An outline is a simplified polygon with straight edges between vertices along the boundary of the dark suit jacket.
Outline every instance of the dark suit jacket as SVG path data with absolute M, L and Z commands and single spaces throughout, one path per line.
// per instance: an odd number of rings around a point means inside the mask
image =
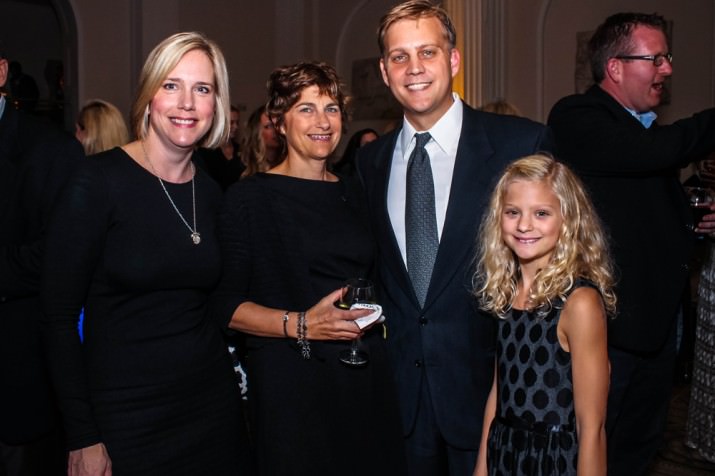
M 444 226 L 424 309 L 420 308 L 395 238 L 388 213 L 386 197 L 394 147 L 399 129 L 360 149 L 357 164 L 366 189 L 373 229 L 379 248 L 378 268 L 381 287 L 380 300 L 386 316 L 388 349 L 396 378 L 405 434 L 413 430 L 423 376 L 427 379 L 437 423 L 448 443 L 456 447 L 478 449 L 481 432 L 484 407 L 492 382 L 494 362 L 494 319 L 479 312 L 470 292 L 477 230 L 494 183 L 508 162 L 517 158 L 551 148 L 550 135 L 544 126 L 525 119 L 476 111 L 465 105 L 463 121 Z
M 54 428 L 56 414 L 54 400 L 49 384 L 38 328 L 41 311 L 39 301 L 39 283 L 42 252 L 42 238 L 50 211 L 59 190 L 79 159 L 84 156 L 81 144 L 72 137 L 14 109 L 8 103 L 0 120 L 0 389 L 0 440 L 10 444 L 22 444 L 36 439 Z
M 556 139 L 558 157 L 570 165 L 586 183 L 596 207 L 609 232 L 619 281 L 617 285 L 618 311 L 616 319 L 609 321 L 609 345 L 631 352 L 648 353 L 660 349 L 673 326 L 688 274 L 688 263 L 692 245 L 692 217 L 677 174 L 679 168 L 715 149 L 715 110 L 708 110 L 666 126 L 653 125 L 647 130 L 627 111 L 600 87 L 595 86 L 582 95 L 570 96 L 561 100 L 553 107 L 548 120 Z

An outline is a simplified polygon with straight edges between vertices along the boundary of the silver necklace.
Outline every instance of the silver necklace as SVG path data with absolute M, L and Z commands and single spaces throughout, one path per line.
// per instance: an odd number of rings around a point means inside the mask
M 150 160 L 143 141 L 140 141 L 145 160 L 151 169 L 153 174 L 157 177 L 161 187 L 172 206 L 181 220 L 189 230 L 191 233 L 190 237 L 195 245 L 198 245 L 201 241 L 201 234 L 197 231 L 196 218 L 196 212 L 195 189 L 194 185 L 195 167 L 191 161 L 192 174 L 191 178 L 192 196 L 193 222 L 193 229 L 189 224 L 179 210 L 165 186 L 161 178 L 154 168 Z

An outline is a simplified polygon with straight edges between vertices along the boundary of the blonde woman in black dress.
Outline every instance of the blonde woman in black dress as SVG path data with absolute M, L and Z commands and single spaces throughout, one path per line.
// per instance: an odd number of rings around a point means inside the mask
M 221 262 L 214 226 L 221 202 L 221 188 L 194 164 L 195 145 L 214 147 L 226 141 L 229 129 L 228 81 L 224 57 L 216 45 L 199 33 L 179 33 L 164 40 L 150 54 L 142 71 L 132 118 L 138 140 L 92 157 L 79 169 L 59 202 L 49 229 L 43 287 L 47 351 L 67 434 L 70 476 L 99 475 L 244 475 L 247 464 L 245 435 L 239 412 L 239 392 L 219 328 L 206 312 L 207 297 L 219 279 Z M 76 326 L 81 306 L 85 306 L 84 343 L 80 343 Z

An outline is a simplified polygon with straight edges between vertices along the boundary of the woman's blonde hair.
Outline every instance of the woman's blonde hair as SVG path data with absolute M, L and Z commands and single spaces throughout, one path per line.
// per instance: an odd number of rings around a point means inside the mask
M 156 93 L 167 76 L 177 65 L 186 53 L 196 50 L 200 50 L 206 54 L 213 66 L 215 85 L 215 105 L 213 121 L 210 129 L 197 145 L 201 147 L 215 148 L 227 142 L 230 131 L 230 106 L 228 74 L 224 57 L 217 44 L 198 32 L 182 32 L 170 36 L 157 45 L 148 56 L 140 75 L 137 96 L 132 109 L 132 123 L 137 139 L 142 140 L 147 137 L 149 125 L 149 106 Z
M 98 99 L 94 99 L 87 102 L 80 111 L 76 123 L 83 132 L 80 140 L 87 155 L 95 154 L 125 144 L 129 141 L 129 133 L 124 119 L 120 111 L 111 103 Z
M 508 186 L 516 180 L 542 182 L 549 185 L 559 200 L 563 220 L 558 241 L 547 266 L 538 271 L 527 297 L 527 308 L 543 314 L 548 313 L 557 299 L 565 300 L 576 279 L 583 278 L 593 283 L 599 291 L 609 314 L 615 315 L 616 297 L 613 290 L 614 282 L 613 271 L 606 234 L 581 181 L 568 167 L 546 155 L 538 154 L 517 160 L 508 166 L 493 191 L 487 211 L 482 220 L 477 241 L 476 271 L 473 278 L 474 294 L 479 300 L 481 308 L 502 318 L 506 316 L 517 293 L 517 285 L 520 278 L 520 270 L 517 258 L 503 240 L 501 222 L 503 216 L 504 200 Z

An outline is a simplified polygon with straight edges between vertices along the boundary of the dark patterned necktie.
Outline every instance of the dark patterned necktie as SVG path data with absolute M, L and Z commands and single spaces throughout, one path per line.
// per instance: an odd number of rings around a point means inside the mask
M 425 148 L 431 137 L 429 133 L 417 133 L 415 147 L 409 159 L 407 169 L 405 217 L 407 269 L 414 289 L 421 306 L 424 306 L 425 301 L 439 244 L 436 219 L 434 185 L 429 156 Z

